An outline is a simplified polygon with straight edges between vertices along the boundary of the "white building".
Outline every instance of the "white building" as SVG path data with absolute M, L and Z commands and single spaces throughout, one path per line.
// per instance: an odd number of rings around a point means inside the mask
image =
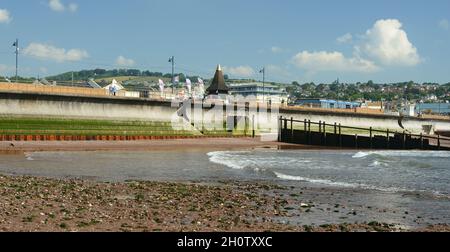
M 411 104 L 407 103 L 409 104 L 404 105 L 401 110 L 401 114 L 406 115 L 404 116 L 409 116 L 414 117 L 416 114 L 415 110 L 416 104 Z
M 264 102 L 278 104 L 287 104 L 287 94 L 286 90 L 274 85 L 270 84 L 265 84 L 258 82 L 254 82 L 252 83 L 230 84 L 230 94 L 234 96 L 241 96 L 245 98 L 253 97 L 259 102 Z

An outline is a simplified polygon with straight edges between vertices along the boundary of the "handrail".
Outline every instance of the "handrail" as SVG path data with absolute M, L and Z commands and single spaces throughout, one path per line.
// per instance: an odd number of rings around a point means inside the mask
M 334 127 L 338 127 L 341 129 L 349 129 L 366 131 L 370 134 L 371 133 L 382 133 L 388 135 L 394 134 L 399 134 L 408 135 L 412 137 L 424 138 L 424 139 L 445 140 L 449 140 L 450 142 L 450 137 L 444 137 L 439 135 L 435 136 L 426 135 L 422 134 L 418 134 L 406 133 L 406 131 L 402 132 L 397 132 L 399 131 L 392 132 L 387 129 L 388 130 L 380 130 L 369 128 L 354 127 L 350 126 L 345 126 L 338 124 L 327 124 L 324 122 L 313 122 L 309 120 L 302 120 L 304 121 L 293 119 L 280 117 L 280 120 L 285 120 L 293 122 L 301 123 L 305 123 L 305 122 L 311 125 L 317 125 L 325 127 L 327 126 Z M 322 129 L 322 128 L 318 129 L 321 133 Z

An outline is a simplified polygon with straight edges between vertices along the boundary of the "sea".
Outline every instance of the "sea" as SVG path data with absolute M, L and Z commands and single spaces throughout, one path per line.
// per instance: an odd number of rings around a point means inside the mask
M 277 184 L 304 185 L 338 188 L 350 188 L 383 192 L 409 192 L 424 193 L 450 197 L 450 152 L 438 151 L 355 151 L 333 150 L 281 150 L 260 148 L 254 150 L 205 152 L 197 151 L 149 152 L 104 152 L 100 151 L 90 152 L 32 152 L 19 155 L 0 155 L 0 173 L 10 175 L 27 175 L 57 178 L 76 178 L 115 182 L 133 180 L 170 181 L 222 181 L 231 180 L 256 182 L 265 181 Z
M 450 103 L 423 103 L 421 104 L 417 104 L 416 107 L 416 112 L 421 112 L 425 111 L 430 110 L 434 113 L 443 114 L 450 114 Z

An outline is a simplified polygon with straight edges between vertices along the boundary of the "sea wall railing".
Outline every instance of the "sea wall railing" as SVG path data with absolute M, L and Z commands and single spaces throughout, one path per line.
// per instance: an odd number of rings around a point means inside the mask
M 450 150 L 450 138 L 437 135 L 413 134 L 407 131 L 400 132 L 396 131 L 375 129 L 371 127 L 367 128 L 340 125 L 340 123 L 329 124 L 324 121 L 314 122 L 306 119 L 302 120 L 296 120 L 293 118 L 279 117 L 279 133 L 278 140 L 281 142 L 310 145 L 342 148 L 371 149 L 409 149 L 444 150 Z

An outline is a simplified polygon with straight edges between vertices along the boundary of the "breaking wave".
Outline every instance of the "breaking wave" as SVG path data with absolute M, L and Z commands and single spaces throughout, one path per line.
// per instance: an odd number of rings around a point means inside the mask
M 237 170 L 247 170 L 251 172 L 255 172 L 268 179 L 274 179 L 286 181 L 296 181 L 335 187 L 371 190 L 386 192 L 430 192 L 436 195 L 446 194 L 447 190 L 443 189 L 443 183 L 433 174 L 438 170 L 423 157 L 428 157 L 441 159 L 450 157 L 450 152 L 426 151 L 375 151 L 352 153 L 314 153 L 304 153 L 272 151 L 218 151 L 207 153 L 211 162 Z M 425 171 L 421 168 L 430 168 Z M 438 162 L 448 162 L 444 160 Z
M 450 158 L 450 152 L 442 151 L 371 151 L 367 152 L 358 152 L 351 157 L 356 158 L 363 158 L 371 156 L 392 157 L 427 157 L 446 158 Z
M 250 152 L 240 152 L 222 151 L 219 151 L 215 152 L 211 152 L 207 154 L 209 156 L 209 160 L 214 163 L 224 165 L 233 169 L 244 169 L 247 165 L 248 167 L 249 163 L 247 160 L 243 160 L 235 159 L 236 155 L 245 154 L 247 153 L 250 154 Z
M 269 163 L 274 163 L 279 164 L 280 162 L 279 158 L 261 157 L 251 157 L 252 152 L 248 151 L 218 151 L 208 153 L 209 159 L 211 162 L 229 167 L 229 168 L 242 170 L 245 169 L 251 169 L 256 172 L 258 172 L 262 170 L 267 172 L 278 179 L 290 181 L 300 181 L 331 186 L 349 188 L 358 188 L 382 191 L 388 192 L 411 191 L 400 188 L 382 188 L 364 184 L 350 183 L 337 181 L 333 181 L 325 179 L 316 179 L 299 176 L 294 176 L 271 170 L 265 169 L 272 167 Z M 307 163 L 311 161 L 295 159 L 297 163 L 302 162 Z M 288 159 L 283 161 L 285 164 L 293 161 Z M 381 165 L 380 163 L 375 165 Z
M 30 161 L 34 161 L 33 154 L 31 153 L 24 153 L 25 155 L 26 160 Z
M 308 182 L 316 184 L 321 184 L 331 186 L 350 188 L 359 188 L 371 190 L 375 190 L 387 192 L 413 191 L 408 189 L 392 187 L 388 188 L 384 188 L 363 184 L 350 183 L 334 181 L 322 179 L 316 179 L 308 178 L 297 176 L 287 175 L 282 173 L 276 172 L 273 173 L 279 178 L 284 180 L 299 181 Z
M 247 151 L 218 151 L 214 152 L 207 153 L 211 162 L 229 167 L 233 169 L 241 169 L 252 168 L 256 170 L 260 170 L 263 168 L 278 166 L 281 164 L 285 165 L 294 164 L 308 164 L 312 162 L 312 161 L 304 159 L 305 160 L 300 160 L 294 157 L 283 157 L 283 159 L 273 155 L 253 156 L 253 152 Z M 276 152 L 265 151 L 269 154 L 272 154 Z

